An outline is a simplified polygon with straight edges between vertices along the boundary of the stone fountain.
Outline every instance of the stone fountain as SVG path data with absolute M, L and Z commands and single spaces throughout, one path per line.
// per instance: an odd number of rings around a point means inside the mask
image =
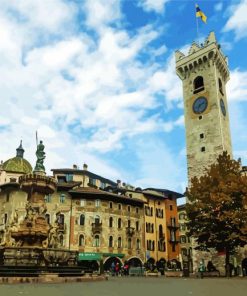
M 38 267 L 45 266 L 71 266 L 76 265 L 77 252 L 70 251 L 60 248 L 58 243 L 59 231 L 61 229 L 58 218 L 55 222 L 53 226 L 47 223 L 45 216 L 47 210 L 45 202 L 45 196 L 53 193 L 56 189 L 57 182 L 54 178 L 46 176 L 44 164 L 45 155 L 43 142 L 41 140 L 36 151 L 37 160 L 35 168 L 32 174 L 23 175 L 19 178 L 20 188 L 27 193 L 26 214 L 23 221 L 18 224 L 18 210 L 15 211 L 14 218 L 7 231 L 5 243 L 0 246 L 0 265 L 9 266 L 34 266 Z

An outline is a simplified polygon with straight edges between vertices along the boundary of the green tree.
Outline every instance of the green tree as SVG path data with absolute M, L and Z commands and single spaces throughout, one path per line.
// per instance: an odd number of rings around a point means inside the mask
M 247 177 L 241 171 L 241 165 L 240 161 L 236 161 L 231 159 L 227 152 L 223 152 L 217 159 L 216 163 L 211 166 L 201 178 L 196 177 L 192 179 L 190 188 L 187 188 L 185 194 L 189 201 L 186 206 L 187 213 L 189 222 L 188 223 L 189 235 L 193 236 L 197 244 L 196 249 L 207 251 L 211 248 L 221 251 L 225 251 L 225 263 L 228 267 L 230 254 L 234 253 L 236 247 L 243 247 L 247 242 Z

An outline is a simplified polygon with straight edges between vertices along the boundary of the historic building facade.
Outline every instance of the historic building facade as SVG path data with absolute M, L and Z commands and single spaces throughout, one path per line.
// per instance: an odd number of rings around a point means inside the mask
M 53 169 L 53 176 L 57 183 L 56 192 L 45 196 L 45 216 L 52 230 L 56 229 L 56 236 L 52 243 L 48 241 L 46 247 L 52 247 L 66 249 L 79 252 L 80 264 L 91 264 L 97 269 L 101 261 L 106 270 L 110 268 L 112 261 L 122 264 L 127 261 L 130 265 L 139 266 L 146 264 L 151 268 L 155 266 L 160 268 L 178 266 L 179 256 L 179 237 L 176 199 L 183 196 L 173 191 L 151 188 L 147 189 L 135 188 L 119 181 L 115 182 L 90 172 L 85 164 L 81 171 L 75 164 L 73 168 Z M 9 241 L 9 235 L 25 217 L 28 195 L 21 189 L 18 179 L 21 175 L 31 173 L 32 169 L 30 164 L 23 157 L 24 150 L 21 145 L 17 150 L 17 156 L 3 163 L 1 167 L 0 202 L 0 244 L 3 246 L 14 243 Z

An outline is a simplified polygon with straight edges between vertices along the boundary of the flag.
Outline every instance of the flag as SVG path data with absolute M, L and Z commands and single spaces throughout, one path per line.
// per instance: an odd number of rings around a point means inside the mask
M 203 22 L 206 23 L 207 19 L 207 16 L 202 12 L 197 4 L 196 5 L 196 17 L 200 17 Z

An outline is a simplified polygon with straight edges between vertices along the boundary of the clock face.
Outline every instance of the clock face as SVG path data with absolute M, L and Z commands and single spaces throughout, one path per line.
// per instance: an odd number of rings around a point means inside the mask
M 223 99 L 220 99 L 220 104 L 221 110 L 223 115 L 226 116 L 226 110 L 225 105 Z
M 194 101 L 193 105 L 193 109 L 194 113 L 199 114 L 203 113 L 206 110 L 208 103 L 207 99 L 205 97 L 201 96 L 202 97 L 199 97 Z

